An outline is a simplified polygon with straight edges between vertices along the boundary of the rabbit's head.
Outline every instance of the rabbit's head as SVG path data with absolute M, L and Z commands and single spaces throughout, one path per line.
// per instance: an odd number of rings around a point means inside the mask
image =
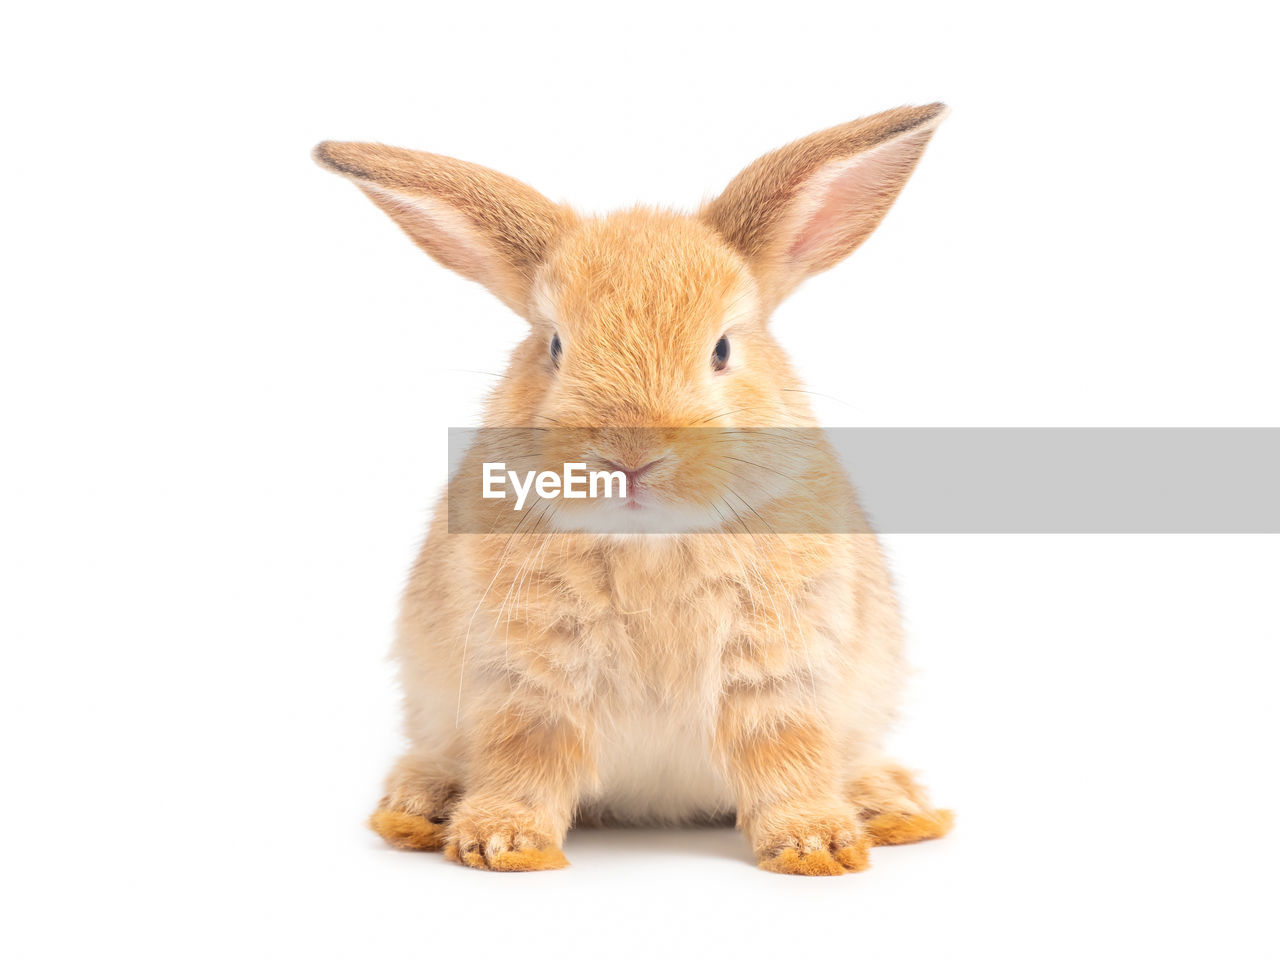
M 868 237 L 892 205 L 946 111 L 942 104 L 899 108 L 813 134 L 756 160 L 695 215 L 639 208 L 601 217 L 581 217 L 513 178 L 448 157 L 373 144 L 325 142 L 314 151 L 318 163 L 351 179 L 423 249 L 445 266 L 484 285 L 531 324 L 487 410 L 486 426 L 543 427 L 564 431 L 558 440 L 566 459 L 608 465 L 682 487 L 675 499 L 701 501 L 698 488 L 715 486 L 711 459 L 695 428 L 725 429 L 812 425 L 811 415 L 786 357 L 767 330 L 770 312 L 802 280 L 839 262 Z M 575 428 L 592 428 L 589 443 L 573 437 Z

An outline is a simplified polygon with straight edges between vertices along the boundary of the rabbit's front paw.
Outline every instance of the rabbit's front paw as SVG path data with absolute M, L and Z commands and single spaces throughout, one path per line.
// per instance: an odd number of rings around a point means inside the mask
M 556 869 L 568 866 L 568 862 L 558 844 L 540 823 L 540 819 L 533 811 L 518 805 L 485 808 L 464 802 L 454 812 L 449 825 L 449 834 L 444 851 L 447 858 L 466 866 L 497 871 L 528 871 Z
M 829 876 L 864 870 L 870 867 L 868 853 L 871 843 L 855 808 L 836 807 L 828 810 L 811 811 L 777 811 L 758 818 L 752 831 L 755 850 L 760 868 L 773 872 L 796 875 Z

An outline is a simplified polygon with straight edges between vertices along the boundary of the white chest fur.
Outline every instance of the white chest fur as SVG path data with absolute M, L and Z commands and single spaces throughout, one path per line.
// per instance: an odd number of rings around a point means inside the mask
M 704 706 L 696 702 L 673 703 L 669 701 L 648 703 L 618 714 L 601 732 L 598 754 L 598 785 L 583 805 L 584 817 L 608 821 L 672 823 L 721 818 L 732 814 L 734 807 L 732 795 L 712 756 L 710 722 Z

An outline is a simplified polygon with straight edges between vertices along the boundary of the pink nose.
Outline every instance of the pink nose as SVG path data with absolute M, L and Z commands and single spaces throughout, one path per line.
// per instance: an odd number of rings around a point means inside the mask
M 627 482 L 629 487 L 637 482 L 639 478 L 664 459 L 663 456 L 637 467 L 633 468 L 607 460 L 603 461 L 610 470 L 623 472 L 627 478 Z

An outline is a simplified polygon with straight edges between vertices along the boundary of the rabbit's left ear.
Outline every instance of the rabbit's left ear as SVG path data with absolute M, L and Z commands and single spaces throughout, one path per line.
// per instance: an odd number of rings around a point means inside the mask
M 764 288 L 765 300 L 774 306 L 807 276 L 829 268 L 850 254 L 879 224 L 899 194 L 948 108 L 937 102 L 928 106 L 898 108 L 813 134 L 758 159 L 739 174 L 718 197 L 705 206 L 700 215 L 745 257 Z
M 320 143 L 312 153 L 318 164 L 350 179 L 419 246 L 439 262 L 467 278 L 482 283 L 511 308 L 527 318 L 530 287 L 537 268 L 574 217 L 568 209 L 553 202 L 529 186 L 494 170 L 445 156 L 369 143 L 328 142 Z

